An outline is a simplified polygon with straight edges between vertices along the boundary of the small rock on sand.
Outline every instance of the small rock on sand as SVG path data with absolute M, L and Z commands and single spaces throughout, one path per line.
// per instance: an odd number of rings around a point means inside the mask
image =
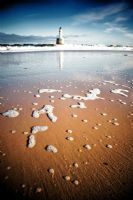
M 102 126 L 102 124 L 100 123 L 98 123 L 97 126 Z
M 29 94 L 33 93 L 31 92 L 33 91 L 28 91 Z
M 53 176 L 55 172 L 53 168 L 49 168 L 51 169 L 48 169 L 48 172 Z
M 72 133 L 72 130 L 69 129 L 65 131 L 68 133 Z
M 105 136 L 110 139 L 113 138 L 109 135 Z
M 24 188 L 27 186 L 24 184 L 22 184 L 21 187 Z
M 117 118 L 114 118 L 111 120 L 116 121 L 117 121 Z
M 16 130 L 11 130 L 12 135 L 13 134 L 16 133 Z
M 42 192 L 42 188 L 38 187 L 37 189 L 36 187 L 36 193 L 38 193 Z
M 52 103 L 56 102 L 52 99 L 49 101 Z
M 5 176 L 4 179 L 6 180 L 10 177 L 7 176 Z
M 9 166 L 5 168 L 8 170 L 10 170 L 12 168 Z
M 23 132 L 24 135 L 28 135 L 29 133 L 26 131 Z
M 96 126 L 92 127 L 93 129 L 98 130 L 98 128 L 99 127 Z
M 64 176 L 64 178 L 66 181 L 70 181 L 70 176 Z
M 38 94 L 34 95 L 35 97 L 40 98 L 40 96 L 41 95 Z
M 116 122 L 111 123 L 116 126 L 119 126 L 119 124 L 120 123 Z
M 84 102 L 78 102 L 78 104 L 76 105 L 72 105 L 69 107 L 74 108 L 82 108 L 80 109 L 88 108 L 86 107 Z
M 39 104 L 36 102 L 31 103 L 36 106 Z
M 112 145 L 108 144 L 105 146 L 108 148 L 113 148 Z
M 86 123 L 89 121 L 86 119 L 81 120 Z
M 78 116 L 76 114 L 72 114 L 72 117 L 77 118 Z
M 86 145 L 82 146 L 88 150 L 91 150 L 92 148 L 89 144 L 84 144 Z
M 67 140 L 72 141 L 75 139 L 72 137 L 66 137 Z
M 107 113 L 101 113 L 102 116 L 107 116 Z
M 78 163 L 73 163 L 73 166 L 77 168 L 79 167 Z
M 48 96 L 53 99 L 55 97 L 53 96 Z
M 78 180 L 74 180 L 73 182 L 77 187 L 79 185 L 79 181 Z

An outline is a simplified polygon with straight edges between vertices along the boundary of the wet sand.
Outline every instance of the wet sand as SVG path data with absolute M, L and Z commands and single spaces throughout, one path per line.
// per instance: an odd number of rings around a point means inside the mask
M 133 105 L 132 80 L 125 82 L 123 87 L 121 82 L 119 85 L 97 81 L 65 81 L 49 80 L 49 81 L 32 84 L 19 83 L 15 85 L 1 87 L 0 112 L 8 111 L 7 110 L 15 107 L 21 114 L 15 118 L 10 118 L 0 115 L 0 182 L 1 184 L 0 191 L 5 197 L 19 199 L 74 200 L 78 199 L 83 200 L 123 199 L 127 199 L 132 194 L 133 182 L 133 172 L 132 168 L 133 164 Z M 79 100 L 69 99 L 61 100 L 62 94 L 76 94 L 84 96 L 87 91 L 98 87 L 102 91 L 98 96 L 105 98 L 104 100 L 99 99 L 83 101 L 87 108 L 83 109 L 77 108 L 71 108 L 70 105 L 77 104 Z M 34 108 L 38 109 L 47 104 L 54 106 L 54 113 L 58 118 L 55 123 L 50 121 L 46 114 L 41 115 L 37 119 L 32 117 L 32 112 Z M 31 127 L 38 125 L 48 126 L 48 130 L 44 132 L 38 132 L 36 135 L 36 143 L 35 147 L 31 149 L 27 147 L 27 140 L 28 134 L 23 132 L 31 133 Z M 58 89 L 63 91 L 60 93 L 46 93 L 40 94 L 40 98 L 34 97 L 40 88 Z M 111 93 L 110 90 L 116 88 L 129 89 L 128 97 Z M 58 149 L 58 153 L 47 152 L 45 147 L 50 144 L 54 145 Z M 87 144 L 91 145 L 90 151 L 83 146 Z M 49 174 L 49 169 L 54 169 L 54 174 Z M 72 136 L 74 140 L 70 141 L 65 138 Z M 69 176 L 71 180 L 65 180 L 65 176 Z M 75 180 L 78 180 L 78 185 L 75 185 Z M 32 105 L 35 101 L 39 105 Z M 72 130 L 72 133 L 68 133 L 68 130 Z M 78 117 L 73 117 L 74 113 Z M 126 102 L 125 105 L 120 102 Z M 54 103 L 50 101 L 54 99 Z M 49 97 L 54 95 L 54 98 Z
M 132 194 L 133 182 L 133 172 L 132 168 L 133 164 L 133 105 L 132 52 L 125 56 L 123 52 L 117 53 L 78 52 L 58 53 L 39 53 L 17 53 L 0 55 L 0 67 L 1 71 L 0 78 L 0 114 L 13 108 L 21 114 L 15 118 L 11 118 L 0 115 L 0 193 L 3 194 L 5 199 L 29 199 L 33 200 L 44 199 L 48 200 L 55 199 L 82 200 L 113 199 L 118 200 L 127 199 Z M 102 92 L 98 96 L 105 99 L 87 100 L 74 100 L 73 97 L 64 100 L 60 99 L 64 94 L 85 96 L 88 91 L 97 88 Z M 41 114 L 39 118 L 34 118 L 32 115 L 34 109 L 39 109 L 48 104 L 54 106 L 53 113 L 57 117 L 57 121 L 53 124 L 47 116 L 47 113 Z M 35 137 L 36 141 L 36 145 L 32 148 L 27 147 L 27 140 L 31 132 L 32 126 L 48 126 L 48 130 L 36 133 Z M 43 88 L 62 90 L 62 92 L 48 93 L 38 94 L 38 90 Z M 56 147 L 59 152 L 55 153 L 46 151 L 47 145 L 52 145 Z M 72 105 L 78 105 L 79 102 L 83 102 L 87 108 L 71 108 Z M 112 92 L 123 92 L 124 96 L 120 94 Z M 34 97 L 39 94 L 39 98 Z

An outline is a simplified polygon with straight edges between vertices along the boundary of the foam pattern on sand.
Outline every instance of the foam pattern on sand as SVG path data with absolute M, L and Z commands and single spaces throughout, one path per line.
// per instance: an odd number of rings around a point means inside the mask
M 61 92 L 61 90 L 51 89 L 39 89 L 39 91 L 37 92 L 42 93 L 48 93 Z
M 28 146 L 29 148 L 33 148 L 36 144 L 35 136 L 34 135 L 30 135 L 28 138 Z
M 64 94 L 63 97 L 66 98 L 73 98 L 75 100 L 86 100 L 84 101 L 88 100 L 103 99 L 105 99 L 96 95 L 99 95 L 101 93 L 100 89 L 96 88 L 95 89 L 89 90 L 87 94 L 86 92 L 86 96 L 74 95 Z
M 36 134 L 38 132 L 42 132 L 47 130 L 48 128 L 48 126 L 33 126 L 32 129 L 32 134 Z
M 34 126 L 31 128 L 31 132 L 29 136 L 28 137 L 27 145 L 29 148 L 33 148 L 36 144 L 36 139 L 34 134 L 37 134 L 35 133 L 46 131 L 48 128 L 48 126 Z
M 128 92 L 130 91 L 123 89 L 114 89 L 110 91 L 115 94 L 119 94 L 123 96 L 128 97 L 128 95 L 123 92 L 129 93 Z
M 52 145 L 47 145 L 45 149 L 46 149 L 46 151 L 50 152 L 57 153 L 58 151 L 56 147 Z
M 13 118 L 18 116 L 19 114 L 19 112 L 15 110 L 9 110 L 1 114 L 4 115 L 2 116 Z
M 33 111 L 32 116 L 36 118 L 39 118 L 41 114 L 42 114 L 46 113 L 48 117 L 52 122 L 56 122 L 57 121 L 57 117 L 53 114 L 53 109 L 55 108 L 51 105 L 44 105 L 41 109 Z

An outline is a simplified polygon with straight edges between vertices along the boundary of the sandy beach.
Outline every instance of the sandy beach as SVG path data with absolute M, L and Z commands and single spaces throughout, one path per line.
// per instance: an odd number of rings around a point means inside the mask
M 56 53 L 41 53 L 37 53 L 7 54 L 1 55 L 1 67 L 2 73 L 0 77 L 1 86 L 0 89 L 0 180 L 0 193 L 6 198 L 22 199 L 71 200 L 104 200 L 102 199 L 117 200 L 128 199 L 132 193 L 133 183 L 133 122 L 133 82 L 132 75 L 133 71 L 132 64 L 132 52 L 125 56 L 125 53 L 103 53 L 101 58 L 101 54 L 95 53 L 67 53 L 63 55 Z M 48 117 L 49 111 L 43 114 L 41 110 L 45 105 L 49 105 L 53 106 L 53 114 L 58 119 L 54 122 Z M 16 117 L 2 116 L 7 110 L 15 110 L 20 114 Z M 33 126 L 48 126 L 48 130 L 44 131 L 40 131 L 34 134 L 32 132 Z M 29 136 L 34 135 L 36 143 L 33 148 L 28 148 Z M 47 151 L 47 145 L 52 145 L 57 149 L 56 153 Z M 39 89 L 54 89 L 54 91 L 39 93 Z M 34 110 L 41 113 L 38 118 L 33 117 Z M 80 102 L 83 102 L 85 108 L 80 107 Z M 112 67 L 109 72 L 109 62 Z M 116 64 L 114 58 L 118 58 Z M 115 66 L 117 66 L 117 72 Z

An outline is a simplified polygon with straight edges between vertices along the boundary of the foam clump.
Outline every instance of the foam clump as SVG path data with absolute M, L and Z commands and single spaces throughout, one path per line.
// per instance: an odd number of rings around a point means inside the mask
M 2 116 L 13 118 L 18 116 L 19 114 L 19 112 L 15 110 L 11 109 L 13 110 L 9 110 L 1 114 L 4 115 Z
M 86 93 L 86 96 L 74 95 L 64 94 L 63 97 L 66 98 L 73 98 L 75 100 L 90 100 L 101 99 L 105 99 L 98 96 L 96 95 L 99 95 L 101 93 L 100 89 L 96 88 L 94 89 L 88 91 L 90 92 Z
M 52 122 L 56 122 L 57 121 L 57 117 L 53 114 L 53 111 L 54 107 L 50 105 L 45 105 L 44 108 L 45 112 L 46 112 L 48 117 Z
M 29 148 L 33 148 L 36 144 L 36 141 L 34 133 L 35 135 L 36 133 L 46 131 L 48 128 L 48 126 L 33 126 L 31 130 L 31 132 L 29 136 L 28 137 L 27 145 Z
M 35 118 L 39 118 L 40 114 L 38 110 L 34 110 L 32 114 L 33 117 Z
M 123 96 L 128 97 L 128 95 L 123 92 L 129 93 L 128 92 L 130 91 L 123 89 L 114 89 L 110 91 L 115 94 L 119 94 Z
M 48 126 L 33 126 L 32 129 L 32 134 L 36 134 L 38 132 L 42 132 L 47 130 L 48 128 Z
M 53 109 L 55 108 L 51 105 L 45 105 L 40 109 L 38 110 L 34 110 L 32 114 L 33 117 L 38 118 L 41 116 L 39 115 L 46 113 L 48 117 L 52 122 L 56 122 L 57 121 L 57 117 L 53 114 Z
M 89 93 L 86 94 L 86 100 L 90 100 L 101 99 L 105 99 L 97 96 L 98 95 L 101 93 L 100 89 L 96 88 L 92 90 L 89 90 Z
M 39 89 L 40 90 L 37 92 L 41 93 L 48 93 L 61 92 L 61 90 L 49 89 Z
M 34 135 L 30 135 L 28 138 L 28 146 L 29 148 L 33 148 L 36 144 L 35 136 Z
M 67 99 L 65 97 L 61 97 L 58 99 L 65 100 Z
M 58 151 L 56 147 L 52 145 L 47 145 L 46 147 L 46 151 L 50 152 L 57 153 Z
M 52 122 L 56 122 L 57 121 L 57 117 L 51 112 L 47 113 L 47 114 L 49 118 Z
M 72 98 L 72 96 L 68 94 L 64 94 L 63 97 L 66 98 Z
M 85 102 L 78 102 L 78 104 L 69 106 L 72 108 L 81 108 L 82 109 L 87 108 L 84 103 Z

